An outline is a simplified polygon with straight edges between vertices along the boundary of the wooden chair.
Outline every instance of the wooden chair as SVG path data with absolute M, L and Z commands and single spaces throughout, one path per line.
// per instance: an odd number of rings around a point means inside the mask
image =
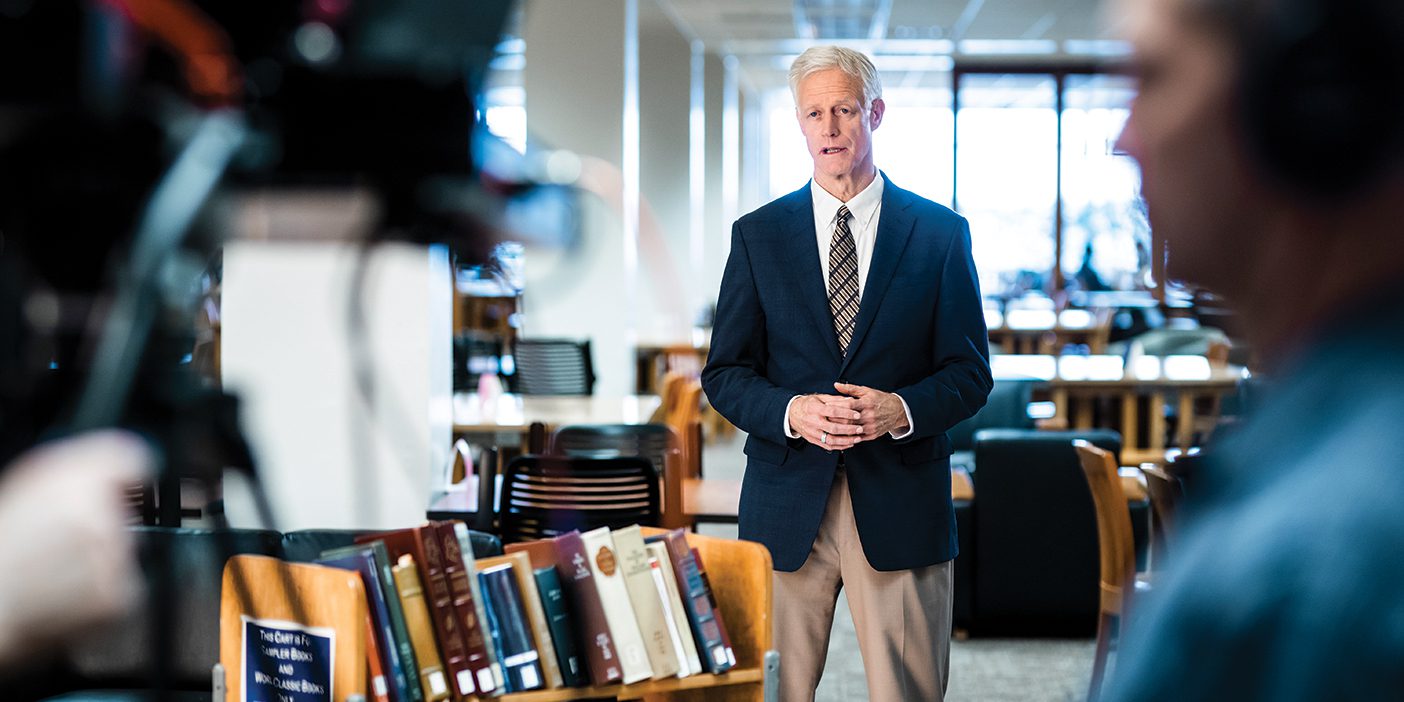
M 677 486 L 684 516 L 680 519 L 690 526 L 700 523 L 737 523 L 741 480 L 705 478 L 703 470 L 702 452 L 704 443 L 701 419 L 702 388 L 696 379 L 684 379 L 676 401 L 666 419 L 667 424 L 677 432 L 682 440 L 680 480 L 667 481 Z
M 675 373 L 666 373 L 663 378 L 660 385 L 660 405 L 651 416 L 649 422 L 657 424 L 666 424 L 669 416 L 680 398 L 682 391 L 688 380 L 684 375 Z
M 606 458 L 525 455 L 512 460 L 505 469 L 501 492 L 499 526 L 503 544 L 552 537 L 575 529 L 586 531 L 603 526 L 618 528 L 634 524 L 657 526 L 661 524 L 661 501 L 658 472 L 651 461 L 637 456 Z
M 1087 700 L 1094 702 L 1098 699 L 1115 626 L 1119 628 L 1130 594 L 1135 588 L 1135 559 L 1132 526 L 1114 454 L 1082 440 L 1073 440 L 1074 445 L 1089 486 L 1095 507 L 1100 556 L 1100 598 L 1095 657 Z
M 1154 534 L 1154 542 L 1158 548 L 1158 553 L 1166 553 L 1175 528 L 1175 514 L 1177 507 L 1183 496 L 1182 486 L 1178 478 L 1172 475 L 1158 465 L 1151 463 L 1141 464 L 1140 469 L 1146 479 L 1146 489 L 1152 503 L 1152 526 Z

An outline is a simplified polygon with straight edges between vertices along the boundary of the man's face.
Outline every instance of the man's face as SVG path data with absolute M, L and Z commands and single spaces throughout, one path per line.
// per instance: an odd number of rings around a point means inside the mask
M 862 105 L 862 86 L 859 80 L 838 69 L 828 69 L 812 74 L 799 83 L 797 94 L 797 116 L 813 162 L 815 179 L 820 182 L 859 181 L 874 170 L 871 148 L 871 132 L 880 125 L 884 107 L 883 101 L 876 98 L 866 111 Z
M 1140 162 L 1143 192 L 1153 229 L 1169 243 L 1169 277 L 1205 285 L 1233 296 L 1251 273 L 1244 267 L 1252 263 L 1260 243 L 1253 227 L 1262 220 L 1253 213 L 1263 204 L 1263 194 L 1249 168 L 1243 144 L 1238 135 L 1233 95 L 1236 67 L 1235 55 L 1226 37 L 1192 14 L 1187 0 L 1120 0 L 1118 6 L 1133 45 L 1133 67 L 1140 86 L 1118 146 Z

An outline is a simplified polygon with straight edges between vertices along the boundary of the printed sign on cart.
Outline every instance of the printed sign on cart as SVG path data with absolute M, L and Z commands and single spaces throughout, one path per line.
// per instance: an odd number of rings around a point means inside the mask
M 334 699 L 332 681 L 335 645 L 335 630 L 327 627 L 309 627 L 292 622 L 242 616 L 243 629 L 242 702 L 330 702 Z

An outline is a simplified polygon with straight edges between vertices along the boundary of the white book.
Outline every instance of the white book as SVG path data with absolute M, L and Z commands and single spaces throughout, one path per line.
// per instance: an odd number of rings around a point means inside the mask
M 595 576 L 595 582 L 605 617 L 619 657 L 625 684 L 650 679 L 653 675 L 642 636 L 623 577 L 621 562 L 609 528 L 602 527 L 581 534 L 590 567 Z
M 679 671 L 677 645 L 669 632 L 669 619 L 665 616 L 662 599 L 654 582 L 649 563 L 649 557 L 638 525 L 615 530 L 612 535 L 617 548 L 626 587 L 643 640 L 654 679 L 658 680 L 676 677 Z
M 674 622 L 674 628 L 682 643 L 680 650 L 685 667 L 680 669 L 679 677 L 701 673 L 703 669 L 686 611 L 683 608 L 682 600 L 666 544 L 659 542 L 646 544 L 655 577 L 661 579 L 666 590 L 665 609 Z

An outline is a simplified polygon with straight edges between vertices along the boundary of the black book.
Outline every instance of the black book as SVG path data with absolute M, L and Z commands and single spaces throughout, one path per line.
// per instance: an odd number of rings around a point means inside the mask
M 497 650 L 508 691 L 513 692 L 542 688 L 542 673 L 539 658 L 527 620 L 511 563 L 481 569 L 479 575 L 492 642 Z
M 588 682 L 584 666 L 575 644 L 575 634 L 571 621 L 571 616 L 556 568 L 551 565 L 533 571 L 548 624 L 564 684 L 569 687 L 585 686 Z M 541 655 L 551 655 L 547 651 Z

